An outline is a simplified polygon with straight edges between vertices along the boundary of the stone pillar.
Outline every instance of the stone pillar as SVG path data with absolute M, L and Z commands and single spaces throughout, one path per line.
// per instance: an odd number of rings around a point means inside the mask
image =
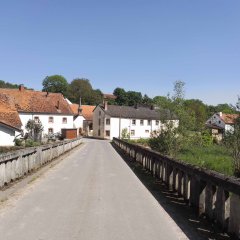
M 183 178 L 183 196 L 185 200 L 189 200 L 190 194 L 190 184 L 189 177 L 187 173 L 184 173 Z
M 179 170 L 178 173 L 178 184 L 177 188 L 178 194 L 179 195 L 181 196 L 183 193 L 183 175 L 182 171 Z
M 216 192 L 216 186 L 215 186 L 208 182 L 206 187 L 205 194 L 206 195 L 205 200 L 205 212 L 207 216 L 211 219 L 214 219 L 214 210 L 213 212 L 214 206 L 214 195 Z
M 229 196 L 229 193 L 225 191 L 222 187 L 219 186 L 217 190 L 216 205 L 216 219 L 218 224 L 224 229 L 226 228 L 226 216 L 229 214 L 226 211 L 226 202 Z
M 235 194 L 232 194 L 230 197 L 230 211 L 229 224 L 228 231 L 236 236 L 236 238 L 240 239 L 240 196 Z

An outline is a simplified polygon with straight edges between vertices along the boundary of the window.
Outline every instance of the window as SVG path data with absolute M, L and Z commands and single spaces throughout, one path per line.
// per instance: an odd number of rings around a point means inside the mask
M 132 121 L 132 125 L 136 125 L 136 120 L 134 118 Z
M 159 124 L 159 120 L 156 120 L 156 126 L 160 125 Z
M 34 118 L 34 122 L 36 123 L 40 123 L 38 122 L 40 121 L 38 116 L 35 116 Z
M 101 111 L 99 111 L 99 116 L 101 116 Z
M 135 130 L 131 130 L 131 136 L 135 136 Z
M 219 124 L 221 124 L 221 121 L 219 121 Z
M 65 116 L 63 119 L 62 117 L 62 122 L 63 124 L 67 124 L 67 118 Z
M 98 131 L 98 136 L 100 136 L 100 128 Z
M 149 133 L 149 130 L 145 130 L 145 133 Z
M 53 134 L 53 128 L 49 128 L 48 130 L 48 134 Z
M 99 127 L 101 124 L 101 119 L 99 117 L 98 121 Z
M 50 123 L 54 123 L 54 118 L 53 117 L 49 117 L 48 122 Z
M 144 120 L 140 120 L 140 125 L 143 126 L 144 124 Z
M 105 132 L 106 137 L 110 137 L 110 131 L 108 130 L 106 130 L 106 134 Z
M 148 120 L 148 125 L 151 125 L 151 120 Z
M 110 125 L 110 119 L 106 119 L 106 125 Z

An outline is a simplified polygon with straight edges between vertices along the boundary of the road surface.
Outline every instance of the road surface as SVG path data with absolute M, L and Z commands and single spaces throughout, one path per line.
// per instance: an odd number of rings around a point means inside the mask
M 0 205 L 0 240 L 121 240 L 165 240 L 188 239 L 138 179 L 112 147 L 110 143 L 106 141 L 87 139 L 82 147 L 70 154 L 61 162 L 47 171 L 44 175 L 32 182 L 18 193 L 5 202 Z

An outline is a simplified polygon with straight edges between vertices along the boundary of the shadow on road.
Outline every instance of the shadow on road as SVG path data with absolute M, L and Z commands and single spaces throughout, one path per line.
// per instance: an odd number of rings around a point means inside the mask
M 193 208 L 189 207 L 188 203 L 180 196 L 174 191 L 170 190 L 166 184 L 160 180 L 152 176 L 150 172 L 145 169 L 138 163 L 130 158 L 120 150 L 112 143 L 112 145 L 117 152 L 140 180 L 151 193 L 159 203 L 176 223 L 190 240 L 196 240 L 215 239 L 224 240 L 233 239 L 225 233 L 223 233 L 221 229 L 218 228 L 218 226 L 204 217 L 200 217 L 195 213 Z

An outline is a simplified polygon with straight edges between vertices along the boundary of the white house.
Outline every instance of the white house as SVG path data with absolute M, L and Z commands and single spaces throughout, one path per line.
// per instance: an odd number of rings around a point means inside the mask
M 93 114 L 93 136 L 97 138 L 108 139 L 113 139 L 113 137 L 121 138 L 124 129 L 130 135 L 130 139 L 149 138 L 153 131 L 157 131 L 161 129 L 162 124 L 160 120 L 160 112 L 154 108 L 144 107 L 119 106 L 115 105 L 108 105 L 106 101 L 104 105 L 105 106 L 99 105 L 94 109 Z M 174 121 L 174 124 L 177 128 L 178 124 L 178 119 L 171 119 L 170 116 L 168 120 Z
M 52 93 L 29 90 L 26 90 L 22 84 L 18 89 L 6 89 L 0 88 L 0 122 L 5 129 L 7 125 L 13 127 L 11 131 L 15 130 L 15 134 L 1 130 L 0 131 L 0 136 L 4 134 L 8 134 L 8 141 L 5 142 L 5 145 L 14 145 L 12 140 L 22 131 L 24 134 L 26 131 L 25 127 L 29 119 L 33 120 L 37 122 L 41 122 L 43 126 L 43 134 L 60 133 L 62 129 L 73 129 L 73 113 L 69 105 L 61 93 Z M 15 116 L 9 121 L 9 117 L 6 116 L 11 114 Z
M 93 124 L 93 111 L 96 106 L 88 105 L 74 104 L 71 103 L 70 106 L 74 114 L 74 127 L 77 128 L 78 132 L 78 135 L 92 136 Z
M 210 128 L 212 132 L 213 137 L 217 139 L 218 141 L 222 140 L 223 136 L 226 131 L 233 131 L 234 129 L 234 124 L 237 117 L 239 117 L 239 115 L 237 114 L 227 114 L 220 112 L 218 113 L 216 113 L 207 120 L 205 124 L 207 128 Z

